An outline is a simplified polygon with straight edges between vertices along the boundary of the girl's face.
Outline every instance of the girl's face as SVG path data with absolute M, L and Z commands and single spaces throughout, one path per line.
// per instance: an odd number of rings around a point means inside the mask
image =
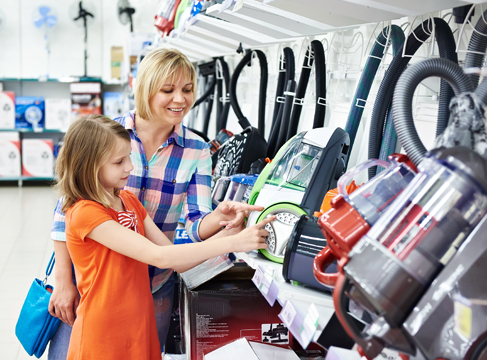
M 181 123 L 184 117 L 190 109 L 193 103 L 194 94 L 193 93 L 193 84 L 190 79 L 176 74 L 173 81 L 168 80 L 162 87 L 149 101 L 150 109 L 153 115 L 157 120 L 165 122 L 168 125 L 173 126 Z
M 118 188 L 123 188 L 126 184 L 130 173 L 134 168 L 130 159 L 131 145 L 129 141 L 118 138 L 116 144 L 115 149 L 106 163 L 102 165 L 99 171 L 99 180 L 103 187 L 111 194 L 113 193 L 113 189 Z

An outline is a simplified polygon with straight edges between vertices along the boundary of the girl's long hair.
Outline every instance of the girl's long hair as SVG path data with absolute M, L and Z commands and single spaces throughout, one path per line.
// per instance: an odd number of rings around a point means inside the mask
M 129 132 L 120 124 L 102 115 L 89 115 L 78 119 L 71 124 L 64 138 L 63 144 L 56 162 L 56 171 L 58 178 L 56 188 L 63 198 L 63 206 L 62 211 L 64 212 L 78 200 L 82 199 L 95 201 L 109 208 L 111 203 L 112 194 L 108 193 L 101 184 L 98 176 L 101 166 L 106 163 L 117 145 L 117 139 L 122 139 L 130 142 Z M 114 189 L 114 194 L 118 195 L 120 189 Z

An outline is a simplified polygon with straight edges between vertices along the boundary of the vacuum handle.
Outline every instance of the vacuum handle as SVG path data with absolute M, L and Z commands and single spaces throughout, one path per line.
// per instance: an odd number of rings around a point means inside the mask
M 341 176 L 338 181 L 337 185 L 338 191 L 349 204 L 350 201 L 346 187 L 346 185 L 350 183 L 354 177 L 363 171 L 369 168 L 376 166 L 380 166 L 384 168 L 388 168 L 392 165 L 387 161 L 375 159 L 370 159 L 365 162 L 358 165 L 354 167 Z
M 315 277 L 318 281 L 324 285 L 334 287 L 338 278 L 339 273 L 325 273 L 326 268 L 332 264 L 336 259 L 329 246 L 325 246 L 316 256 L 313 263 L 313 272 Z

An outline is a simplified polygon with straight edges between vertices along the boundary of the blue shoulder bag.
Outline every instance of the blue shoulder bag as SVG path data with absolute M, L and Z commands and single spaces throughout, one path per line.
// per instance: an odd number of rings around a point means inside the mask
M 39 359 L 43 354 L 49 341 L 56 332 L 60 324 L 60 320 L 49 313 L 48 307 L 53 287 L 47 284 L 47 278 L 51 273 L 55 263 L 54 252 L 46 269 L 46 278 L 42 281 L 36 278 L 33 282 L 30 288 L 25 301 L 21 310 L 20 315 L 15 328 L 15 333 L 23 347 L 30 356 L 34 355 Z

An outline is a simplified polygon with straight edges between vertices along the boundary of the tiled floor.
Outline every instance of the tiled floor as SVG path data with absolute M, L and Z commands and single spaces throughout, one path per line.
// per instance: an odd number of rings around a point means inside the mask
M 35 277 L 43 278 L 45 270 L 53 250 L 52 243 L 50 239 L 50 228 L 53 212 L 57 198 L 54 190 L 47 186 L 18 188 L 14 186 L 9 187 L 0 185 L 0 340 L 0 360 L 18 360 L 31 359 L 20 345 L 14 333 L 15 325 L 22 305 L 28 290 Z M 49 279 L 50 284 L 54 284 L 54 278 L 53 273 Z M 47 351 L 40 359 L 47 359 Z

